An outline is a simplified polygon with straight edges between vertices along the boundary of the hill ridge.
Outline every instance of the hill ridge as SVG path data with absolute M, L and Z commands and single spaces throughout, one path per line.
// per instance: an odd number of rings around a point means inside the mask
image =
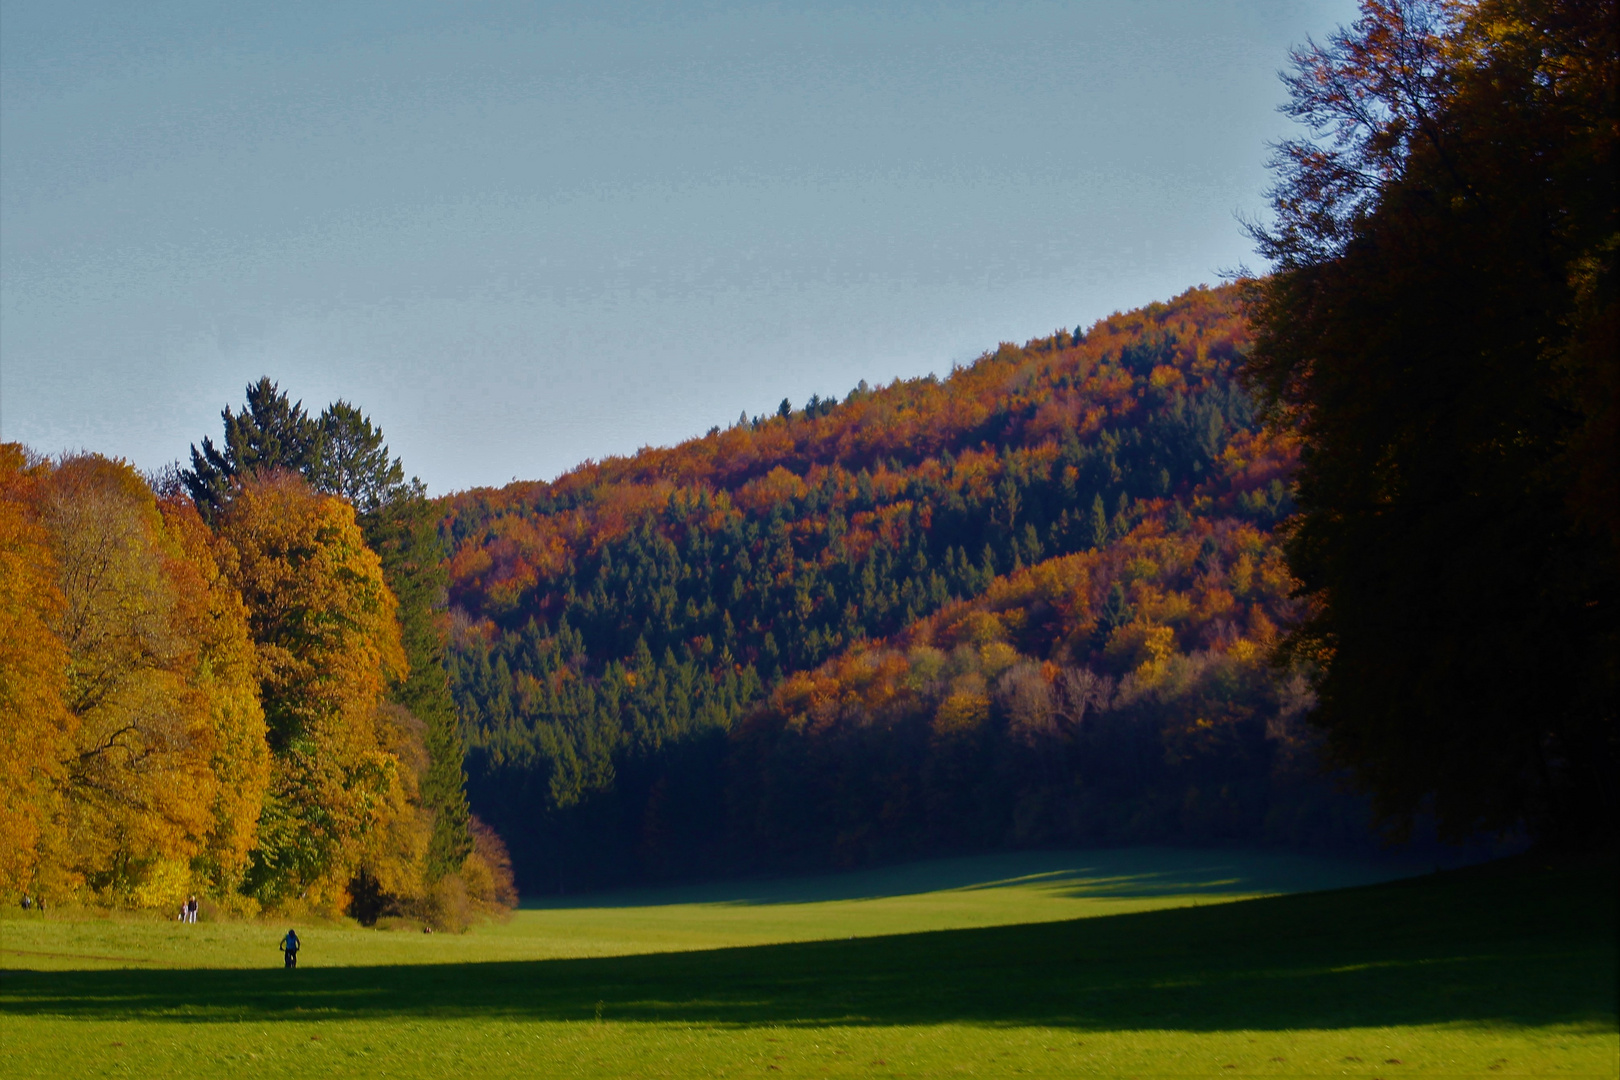
M 552 482 L 529 482 L 447 498 L 441 534 L 451 550 L 452 680 L 461 706 L 475 808 L 512 842 L 521 880 L 544 864 L 548 888 L 692 873 L 748 858 L 809 867 L 1014 843 L 1199 839 L 1171 819 L 1209 819 L 1208 837 L 1350 839 L 1355 808 L 1313 795 L 1283 823 L 1271 798 L 1273 765 L 1303 792 L 1307 737 L 1291 723 L 1309 694 L 1301 678 L 1276 679 L 1263 655 L 1298 612 L 1271 527 L 1289 511 L 1293 444 L 1262 430 L 1237 371 L 1248 339 L 1236 286 L 1191 289 L 1172 300 L 990 353 L 946 378 L 902 380 L 637 455 L 584 465 Z M 1083 757 L 1082 722 L 1126 713 L 1151 722 L 1170 759 L 1226 761 L 1198 785 L 1183 778 L 1142 805 L 1142 792 L 1078 795 L 1073 775 L 1034 804 L 1027 756 Z M 885 787 L 944 788 L 921 777 L 952 753 L 950 731 L 982 740 L 973 754 L 998 761 L 1000 793 L 948 812 L 925 797 L 882 808 Z M 892 746 L 811 744 L 793 739 L 849 729 L 887 731 Z M 833 774 L 805 788 L 816 753 Z M 1115 802 L 1105 823 L 1085 803 Z

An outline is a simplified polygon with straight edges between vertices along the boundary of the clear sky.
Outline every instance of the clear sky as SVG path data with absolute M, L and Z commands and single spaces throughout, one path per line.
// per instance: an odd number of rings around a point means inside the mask
M 0 436 L 46 452 L 91 449 L 151 468 L 182 456 L 263 373 L 315 410 L 339 396 L 363 406 L 433 492 L 555 475 L 582 460 L 668 443 L 792 402 L 965 363 L 983 351 L 1169 296 L 1253 258 L 1237 218 L 1262 212 L 1267 142 L 1286 132 L 1277 77 L 1289 47 L 1355 17 L 1350 0 L 1074 0 L 1068 3 L 523 4 L 283 1 L 264 4 L 4 0 L 0 7 Z

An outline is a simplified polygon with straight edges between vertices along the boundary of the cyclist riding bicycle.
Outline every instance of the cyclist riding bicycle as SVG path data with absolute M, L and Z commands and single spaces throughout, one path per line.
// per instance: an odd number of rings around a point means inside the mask
M 280 947 L 284 954 L 284 967 L 294 969 L 297 965 L 297 954 L 301 944 L 295 930 L 290 929 L 280 943 Z

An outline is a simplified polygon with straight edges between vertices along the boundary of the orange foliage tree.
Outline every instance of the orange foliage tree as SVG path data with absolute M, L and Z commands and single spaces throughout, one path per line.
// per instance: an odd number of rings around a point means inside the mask
M 73 736 L 75 719 L 66 707 L 68 652 L 51 629 L 64 607 L 48 535 L 37 519 L 37 488 L 47 468 L 30 464 L 19 444 L 0 444 L 0 837 L 0 890 L 34 889 L 42 836 L 59 816 L 58 788 Z
M 82 889 L 106 903 L 173 906 L 189 892 L 228 883 L 252 842 L 263 770 L 254 766 L 256 745 L 262 744 L 262 718 L 242 660 L 246 626 L 233 590 L 210 587 L 219 576 L 206 542 L 188 535 L 186 524 L 162 513 L 148 485 L 125 463 L 81 455 L 28 470 L 26 488 L 13 471 L 11 518 L 32 519 L 47 548 L 29 553 L 35 570 L 51 572 L 53 589 L 36 593 L 29 604 L 51 633 L 33 644 L 41 658 L 63 657 L 60 702 L 70 717 L 56 746 L 30 749 L 37 775 L 49 781 L 36 795 L 37 819 L 48 820 L 34 873 L 35 887 L 59 894 Z

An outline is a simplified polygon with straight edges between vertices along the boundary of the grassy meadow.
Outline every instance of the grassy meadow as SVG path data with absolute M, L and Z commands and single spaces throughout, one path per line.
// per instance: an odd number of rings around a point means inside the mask
M 1005 855 L 931 862 L 856 874 L 549 899 L 465 935 L 428 935 L 336 925 L 299 926 L 306 945 L 298 972 L 279 969 L 279 924 L 173 922 L 13 912 L 0 919 L 0 1076 L 541 1076 L 1406 1075 L 1617 1075 L 1614 861 L 1545 862 L 1526 858 L 1390 882 L 1411 867 L 1229 852 L 1123 851 Z

